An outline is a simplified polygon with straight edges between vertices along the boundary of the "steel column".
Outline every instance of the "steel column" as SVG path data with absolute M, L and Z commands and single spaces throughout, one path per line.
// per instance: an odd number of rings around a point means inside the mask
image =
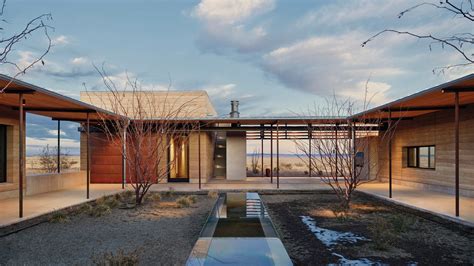
M 87 150 L 87 166 L 86 185 L 86 198 L 89 199 L 90 195 L 90 124 L 89 113 L 87 113 L 86 127 L 86 132 Z
M 24 101 L 24 97 L 23 93 L 20 93 L 19 96 L 19 151 L 19 217 L 22 218 L 23 216 L 23 191 L 24 169 L 24 137 L 25 139 L 24 130 L 24 112 L 23 107 Z
M 57 172 L 60 173 L 61 171 L 61 166 L 60 155 L 61 151 L 60 140 L 60 120 L 58 120 L 57 123 Z
M 389 163 L 389 198 L 392 198 L 392 139 L 393 135 L 391 131 L 392 129 L 392 113 L 390 109 L 389 110 L 389 124 L 388 128 L 389 132 L 388 131 L 389 137 L 389 142 L 388 153 L 389 159 L 388 157 Z
M 309 168 L 309 172 L 308 173 L 310 178 L 312 175 L 312 127 L 310 123 L 308 126 L 309 127 L 308 130 L 308 158 L 309 162 L 308 166 Z
M 352 147 L 353 158 L 352 161 L 352 169 L 353 174 L 352 176 L 354 181 L 357 178 L 356 173 L 356 156 L 357 152 L 356 141 L 356 128 L 355 123 L 353 120 L 351 123 L 351 129 Z
M 456 91 L 454 97 L 455 95 L 455 216 L 459 216 L 460 212 L 459 207 L 460 209 L 459 202 L 459 134 L 460 130 L 459 123 L 459 92 Z
M 122 150 L 122 189 L 125 189 L 126 179 L 126 158 L 127 160 L 126 155 L 127 134 L 128 124 L 124 129 L 123 135 Z
M 336 122 L 335 133 L 335 177 L 337 181 L 338 179 L 338 125 Z
M 199 124 L 198 129 L 198 171 L 199 185 L 199 189 L 201 189 L 201 177 L 202 179 L 201 170 L 201 127 Z
M 270 167 L 271 183 L 273 183 L 273 124 L 271 124 L 270 131 L 271 134 L 270 139 Z
M 279 159 L 279 125 L 277 122 L 277 188 L 279 188 L 279 174 L 280 170 Z
M 261 138 L 261 176 L 264 177 L 264 150 L 263 152 L 264 144 L 264 135 L 265 133 L 263 129 L 264 125 L 263 124 L 261 125 L 262 129 L 260 134 Z

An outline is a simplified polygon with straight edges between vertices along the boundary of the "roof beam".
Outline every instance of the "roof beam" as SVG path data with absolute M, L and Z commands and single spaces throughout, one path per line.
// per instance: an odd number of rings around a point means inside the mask
M 36 91 L 35 90 L 21 87 L 20 88 L 16 88 L 8 87 L 3 90 L 3 93 L 10 94 L 32 94 Z
M 454 87 L 450 87 L 448 88 L 442 89 L 442 93 L 447 93 L 464 92 L 474 92 L 474 87 L 457 87 L 459 88 Z
M 413 107 L 403 107 L 389 108 L 385 108 L 380 111 L 386 112 L 390 112 L 388 111 L 394 112 L 398 112 L 417 111 L 428 111 L 447 110 L 454 109 L 454 106 L 417 106 Z M 465 108 L 467 106 L 462 106 L 462 108 Z
M 70 108 L 63 108 L 45 107 L 24 107 L 23 110 L 26 111 L 35 112 L 33 111 L 42 112 L 58 112 L 77 113 L 91 113 L 96 112 L 96 110 L 90 109 Z M 13 107 L 14 110 L 18 110 L 20 108 L 16 107 Z

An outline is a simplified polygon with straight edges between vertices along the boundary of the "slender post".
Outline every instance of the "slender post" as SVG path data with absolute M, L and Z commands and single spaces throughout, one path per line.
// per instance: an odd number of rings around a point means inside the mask
M 60 156 L 61 152 L 60 139 L 60 120 L 58 120 L 57 123 L 57 172 L 60 173 L 61 171 L 61 165 Z
M 270 134 L 271 132 L 270 141 L 270 165 L 271 183 L 273 183 L 273 124 L 271 124 L 270 127 Z
M 335 177 L 337 181 L 338 179 L 338 123 L 336 123 L 335 132 Z
M 122 189 L 125 189 L 126 177 L 126 152 L 127 134 L 127 130 L 128 124 L 124 129 L 123 135 L 122 152 Z
M 22 218 L 23 216 L 23 190 L 24 170 L 24 137 L 25 139 L 24 130 L 24 112 L 23 108 L 24 100 L 24 96 L 21 92 L 19 95 L 19 151 L 19 217 Z
M 352 142 L 352 151 L 353 155 L 352 162 L 352 170 L 353 174 L 352 176 L 354 181 L 357 178 L 356 173 L 356 156 L 357 152 L 356 141 L 356 125 L 355 121 L 351 121 L 353 122 L 350 122 L 351 128 L 350 126 L 351 130 L 352 136 L 351 134 Z M 358 182 L 353 181 L 356 183 Z
M 308 146 L 308 155 L 309 165 L 308 163 L 309 168 L 309 172 L 308 173 L 310 178 L 312 175 L 312 126 L 310 123 L 308 126 L 308 141 L 309 139 Z
M 459 125 L 459 92 L 455 92 L 455 215 L 458 217 L 460 213 L 459 206 L 459 134 L 460 130 Z
M 389 145 L 388 149 L 389 163 L 389 198 L 392 198 L 392 137 L 393 135 L 391 131 L 392 129 L 392 116 L 391 109 L 389 109 L 389 128 L 388 126 L 389 134 Z
M 261 176 L 264 177 L 264 150 L 263 152 L 264 144 L 264 126 L 263 124 L 261 125 L 262 129 L 260 134 L 261 142 Z
M 90 124 L 89 113 L 86 113 L 87 118 L 86 127 L 86 132 L 87 150 L 87 166 L 86 185 L 86 198 L 89 199 L 90 195 L 90 153 Z
M 199 189 L 201 189 L 201 127 L 199 123 L 198 130 L 198 169 L 199 185 Z
M 279 178 L 280 174 L 279 173 L 280 169 L 279 160 L 279 125 L 277 121 L 277 190 L 279 187 Z

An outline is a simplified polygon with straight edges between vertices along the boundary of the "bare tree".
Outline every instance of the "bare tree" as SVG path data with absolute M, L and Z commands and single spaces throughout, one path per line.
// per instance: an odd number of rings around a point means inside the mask
M 14 73 L 11 80 L 7 84 L 0 88 L 0 94 L 10 85 L 14 78 L 16 78 L 20 75 L 24 74 L 36 64 L 40 62 L 44 65 L 43 59 L 50 50 L 52 46 L 52 42 L 48 31 L 54 29 L 47 23 L 52 20 L 52 14 L 42 14 L 30 20 L 19 32 L 11 33 L 6 29 L 8 22 L 4 17 L 6 5 L 7 5 L 6 0 L 1 1 L 0 14 L 0 23 L 4 25 L 0 25 L 0 65 L 8 65 L 13 67 Z M 42 52 L 30 62 L 23 65 L 21 65 L 11 59 L 10 55 L 17 45 L 32 37 L 37 32 L 42 32 L 47 41 L 46 46 Z
M 362 108 L 356 108 L 355 103 L 349 99 L 342 99 L 334 95 L 333 97 L 327 98 L 324 105 L 315 105 L 306 115 L 334 118 L 334 123 L 312 126 L 307 129 L 312 131 L 312 141 L 295 140 L 298 157 L 307 167 L 311 166 L 312 171 L 318 174 L 323 182 L 331 187 L 340 201 L 341 207 L 345 209 L 349 208 L 353 193 L 363 182 L 369 181 L 368 174 L 372 171 L 372 176 L 378 176 L 380 169 L 377 162 L 369 162 L 367 158 L 360 155 L 367 153 L 371 145 L 377 149 L 381 145 L 387 145 L 389 138 L 393 138 L 393 132 L 398 122 L 390 123 L 387 129 L 379 131 L 382 120 L 380 115 L 372 116 L 363 115 L 354 120 L 347 120 L 341 123 L 341 119 L 352 116 L 357 113 L 367 110 L 370 99 L 366 96 Z M 366 94 L 367 96 L 367 83 L 366 85 Z
M 253 152 L 252 151 L 251 160 L 251 167 L 253 175 L 258 173 L 259 159 L 259 155 L 260 153 L 259 148 L 255 148 Z
M 170 170 L 176 170 L 175 161 L 178 159 L 168 158 L 167 151 L 171 153 L 179 153 L 190 139 L 190 132 L 195 130 L 199 124 L 182 119 L 192 117 L 196 109 L 192 103 L 195 99 L 188 100 L 168 99 L 168 93 L 157 96 L 153 90 L 144 90 L 140 82 L 127 76 L 125 84 L 121 87 L 106 73 L 103 67 L 100 69 L 96 67 L 106 89 L 107 94 L 100 97 L 101 105 L 119 115 L 112 118 L 108 115 L 99 114 L 100 120 L 98 127 L 106 137 L 118 147 L 125 147 L 125 151 L 121 149 L 122 155 L 126 164 L 127 172 L 127 183 L 131 185 L 135 192 L 135 201 L 137 205 L 141 204 L 144 197 L 152 185 L 157 183 L 168 177 Z M 93 91 L 88 95 L 92 97 Z
M 58 156 L 57 158 L 58 150 L 57 146 L 50 147 L 48 143 L 43 149 L 39 157 L 39 163 L 42 170 L 46 173 L 53 173 L 57 171 L 58 161 Z M 78 163 L 78 162 L 70 158 L 69 154 L 66 150 L 66 152 L 61 152 L 60 157 L 60 165 L 62 170 L 71 169 L 74 165 Z
M 377 33 L 362 43 L 362 47 L 385 33 L 393 33 L 412 37 L 429 41 L 429 48 L 431 52 L 433 45 L 439 45 L 442 49 L 447 48 L 453 49 L 456 52 L 462 57 L 464 62 L 446 66 L 437 67 L 433 69 L 433 73 L 439 72 L 443 72 L 448 69 L 456 67 L 466 67 L 474 64 L 474 32 L 457 32 L 453 33 L 449 36 L 437 36 L 431 33 L 416 33 L 409 31 L 403 31 L 392 29 L 386 29 Z M 406 9 L 399 13 L 398 18 L 401 18 L 408 13 L 420 8 L 428 7 L 438 9 L 444 11 L 447 16 L 451 16 L 463 20 L 466 24 L 471 25 L 471 30 L 474 29 L 474 6 L 471 0 L 449 1 L 451 0 L 442 0 L 437 3 L 423 2 Z

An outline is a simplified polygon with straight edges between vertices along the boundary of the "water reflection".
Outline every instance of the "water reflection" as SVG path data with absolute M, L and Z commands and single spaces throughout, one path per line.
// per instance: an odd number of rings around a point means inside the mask
M 188 265 L 293 265 L 286 251 L 275 230 L 268 214 L 257 193 L 227 193 L 220 195 L 215 206 L 204 227 L 199 238 L 194 247 L 186 264 Z

